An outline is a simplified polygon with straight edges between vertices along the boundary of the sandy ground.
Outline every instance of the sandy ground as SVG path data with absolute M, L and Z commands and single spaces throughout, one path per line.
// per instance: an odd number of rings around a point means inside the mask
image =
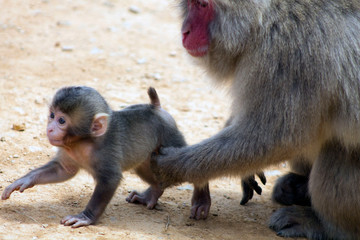
M 201 69 L 193 65 L 182 48 L 180 38 L 180 23 L 175 1 L 155 0 L 112 0 L 90 1 L 50 0 L 34 1 L 0 0 L 0 192 L 13 181 L 30 170 L 47 162 L 54 154 L 54 148 L 48 143 L 45 132 L 49 102 L 56 90 L 64 85 L 86 85 L 96 88 L 108 101 L 115 110 L 132 104 L 149 102 L 145 89 L 154 85 L 160 96 L 163 107 L 173 115 L 189 143 L 195 143 L 212 135 L 221 129 L 228 116 L 229 101 L 224 90 L 215 88 Z M 0 201 L 0 239 L 92 239 L 280 239 L 267 226 L 268 217 L 278 207 L 270 201 L 271 190 L 277 177 L 286 171 L 286 166 L 281 165 L 267 169 L 268 181 L 261 196 L 256 195 L 245 207 L 239 205 L 242 194 L 239 179 L 224 178 L 211 182 L 212 207 L 207 221 L 196 221 L 189 219 L 191 192 L 191 186 L 186 184 L 168 189 L 160 199 L 157 210 L 147 210 L 144 206 L 129 204 L 124 200 L 131 189 L 144 190 L 147 186 L 134 174 L 126 172 L 124 180 L 97 225 L 75 229 L 60 225 L 59 221 L 64 216 L 80 212 L 86 205 L 94 189 L 94 182 L 86 172 L 82 172 L 70 181 L 59 184 L 37 186 L 22 193 L 15 192 L 8 201 Z M 23 125 L 24 131 L 15 130 L 18 125 Z

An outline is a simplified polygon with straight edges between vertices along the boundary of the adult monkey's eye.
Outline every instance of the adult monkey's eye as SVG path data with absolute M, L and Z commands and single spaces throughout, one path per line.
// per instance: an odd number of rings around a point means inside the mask
M 66 123 L 66 120 L 62 117 L 58 119 L 58 121 L 61 125 Z
M 50 118 L 53 119 L 54 119 L 55 115 L 52 111 L 50 114 Z
M 208 2 L 204 0 L 197 0 L 196 3 L 198 6 L 204 7 L 204 8 L 208 6 Z

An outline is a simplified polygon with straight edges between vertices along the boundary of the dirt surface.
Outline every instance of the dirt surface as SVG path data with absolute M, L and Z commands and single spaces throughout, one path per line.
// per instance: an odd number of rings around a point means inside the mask
M 221 129 L 228 116 L 229 100 L 225 91 L 214 87 L 202 70 L 192 64 L 181 45 L 180 24 L 175 1 L 141 0 L 89 1 L 52 0 L 26 1 L 2 0 L 0 4 L 0 99 L 0 191 L 16 179 L 30 170 L 47 162 L 55 154 L 55 149 L 48 143 L 45 131 L 49 102 L 56 90 L 64 85 L 86 85 L 96 88 L 107 100 L 114 110 L 133 104 L 149 102 L 145 89 L 153 85 L 158 91 L 163 107 L 173 115 L 189 143 L 195 143 L 212 135 Z M 157 210 L 147 210 L 144 206 L 129 204 L 124 200 L 131 189 L 144 190 L 147 186 L 134 174 L 127 172 L 122 183 L 97 225 L 75 229 L 58 224 L 63 216 L 80 212 L 86 205 L 94 189 L 93 179 L 84 171 L 71 180 L 60 184 L 37 186 L 22 193 L 15 192 L 8 201 L 0 201 L 0 239 L 83 239 L 280 239 L 267 226 L 268 217 L 278 207 L 270 201 L 271 190 L 277 177 L 286 171 L 286 166 L 280 165 L 267 170 L 268 181 L 261 196 L 256 195 L 246 206 L 238 205 L 242 196 L 239 179 L 222 178 L 211 182 L 212 207 L 207 221 L 193 221 L 189 217 L 192 188 L 188 183 L 168 189 L 160 199 Z

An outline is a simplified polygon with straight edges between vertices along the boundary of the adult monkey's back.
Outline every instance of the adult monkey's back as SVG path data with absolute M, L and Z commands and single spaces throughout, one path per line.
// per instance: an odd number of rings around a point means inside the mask
M 183 44 L 187 51 L 199 61 L 218 83 L 230 83 L 232 98 L 232 112 L 233 120 L 230 125 L 214 136 L 197 144 L 180 149 L 163 149 L 163 154 L 154 159 L 154 169 L 167 185 L 186 181 L 204 183 L 213 178 L 226 175 L 248 175 L 272 164 L 290 160 L 293 172 L 282 178 L 275 188 L 274 199 L 288 205 L 295 204 L 309 205 L 309 195 L 311 200 L 311 206 L 292 206 L 280 209 L 272 215 L 269 226 L 282 236 L 303 236 L 315 239 L 360 239 L 360 117 L 360 1 L 356 0 L 245 0 L 181 0 L 184 20 L 182 29 Z

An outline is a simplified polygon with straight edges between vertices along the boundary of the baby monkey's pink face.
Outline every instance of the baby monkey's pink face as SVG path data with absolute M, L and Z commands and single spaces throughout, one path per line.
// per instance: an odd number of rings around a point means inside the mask
M 70 119 L 68 115 L 57 109 L 51 108 L 50 107 L 50 111 L 48 119 L 47 132 L 47 136 L 49 140 L 50 144 L 61 147 L 65 145 L 64 139 L 67 134 L 67 130 L 70 125 Z

